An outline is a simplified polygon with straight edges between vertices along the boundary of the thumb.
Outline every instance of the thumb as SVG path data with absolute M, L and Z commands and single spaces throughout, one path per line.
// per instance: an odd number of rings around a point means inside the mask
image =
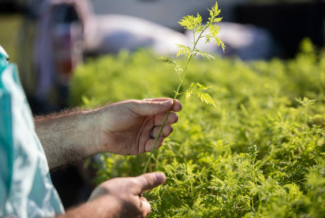
M 172 107 L 174 103 L 172 99 L 168 98 L 158 98 L 154 99 L 149 99 L 139 100 L 134 104 L 132 106 L 133 111 L 142 116 L 151 116 L 159 114 L 168 112 Z
M 150 190 L 164 183 L 166 179 L 165 174 L 163 173 L 158 172 L 154 173 L 150 173 L 144 174 L 140 176 L 136 177 L 140 185 L 141 193 L 143 192 L 149 190 Z M 136 194 L 140 194 L 140 193 L 136 193 Z

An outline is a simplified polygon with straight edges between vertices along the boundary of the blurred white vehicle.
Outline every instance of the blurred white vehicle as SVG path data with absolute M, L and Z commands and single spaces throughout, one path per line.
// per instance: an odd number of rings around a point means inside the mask
M 132 52 L 140 48 L 147 48 L 152 50 L 159 55 L 177 54 L 177 48 L 176 44 L 182 44 L 189 45 L 190 43 L 187 37 L 183 34 L 168 28 L 140 18 L 122 15 L 102 15 L 100 16 L 94 16 L 89 28 L 85 33 L 85 40 L 87 48 L 86 47 L 87 52 L 101 54 L 111 53 L 115 54 L 124 49 Z
M 202 15 L 207 14 L 207 9 L 215 4 L 216 0 L 93 0 L 92 4 L 94 8 L 94 13 L 98 15 L 103 14 L 118 14 L 139 17 L 164 26 L 177 30 L 181 30 L 181 28 L 178 24 L 178 21 L 183 17 L 187 15 L 195 14 L 198 12 Z M 233 9 L 236 5 L 241 4 L 247 3 L 247 0 L 218 0 L 218 4 L 222 10 L 222 16 L 229 20 L 233 20 Z
M 204 40 L 200 41 L 197 46 L 198 49 L 209 53 L 218 53 L 224 56 L 234 56 L 238 57 L 243 60 L 253 60 L 268 59 L 271 57 L 273 44 L 273 40 L 270 34 L 267 30 L 251 25 L 245 25 L 234 23 L 226 22 L 222 22 L 217 25 L 221 28 L 219 36 L 226 46 L 225 54 L 222 49 L 216 45 L 214 40 L 211 40 L 211 43 L 205 44 Z M 186 36 L 191 40 L 193 40 L 193 35 L 191 31 L 186 31 Z

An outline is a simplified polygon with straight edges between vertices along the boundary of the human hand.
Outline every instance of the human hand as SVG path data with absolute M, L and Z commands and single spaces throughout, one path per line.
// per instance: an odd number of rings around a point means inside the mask
M 172 133 L 173 129 L 171 125 L 178 121 L 178 117 L 176 113 L 181 110 L 182 106 L 178 100 L 173 101 L 171 98 L 158 98 L 156 99 L 130 100 L 116 103 L 108 106 L 98 111 L 99 129 L 99 150 L 102 152 L 108 152 L 125 155 L 137 155 L 142 153 L 151 151 L 162 124 L 169 110 L 174 111 L 170 113 L 161 135 L 158 140 L 156 148 L 159 148 L 163 143 L 164 138 L 168 136 Z
M 112 211 L 106 211 L 113 217 L 126 218 L 141 217 L 145 217 L 149 214 L 151 210 L 151 206 L 144 197 L 139 197 L 140 194 L 145 191 L 150 190 L 164 183 L 166 179 L 164 173 L 148 173 L 137 177 L 129 178 L 117 178 L 109 180 L 103 183 L 96 188 L 91 195 L 89 201 L 91 202 L 97 199 L 103 198 L 101 199 L 108 203 L 107 204 L 107 208 Z M 109 207 L 109 205 L 114 205 L 114 207 Z M 104 208 L 100 209 L 104 211 Z

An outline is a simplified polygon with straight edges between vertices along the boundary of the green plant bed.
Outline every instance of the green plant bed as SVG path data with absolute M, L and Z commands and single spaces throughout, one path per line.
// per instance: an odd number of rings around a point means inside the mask
M 244 63 L 237 59 L 194 60 L 182 87 L 189 87 L 191 82 L 198 82 L 212 87 L 209 92 L 217 107 L 201 104 L 199 99 L 186 100 L 181 98 L 183 109 L 179 114 L 180 120 L 174 127 L 174 132 L 165 142 L 163 147 L 157 150 L 149 166 L 148 171 L 162 171 L 168 176 L 165 184 L 145 194 L 152 204 L 152 212 L 149 217 L 324 217 L 325 209 L 325 55 L 316 55 L 309 41 L 304 41 L 303 52 L 294 60 L 284 62 L 276 59 L 269 62 L 261 62 Z M 173 66 L 163 65 L 149 51 L 140 51 L 131 55 L 123 51 L 118 57 L 110 56 L 91 61 L 76 70 L 71 85 L 71 106 L 92 107 L 123 100 L 173 96 L 172 88 L 177 86 L 177 76 L 173 75 Z M 98 183 L 114 177 L 140 175 L 149 154 L 137 156 L 121 156 L 109 154 L 101 154 L 98 174 L 96 179 Z

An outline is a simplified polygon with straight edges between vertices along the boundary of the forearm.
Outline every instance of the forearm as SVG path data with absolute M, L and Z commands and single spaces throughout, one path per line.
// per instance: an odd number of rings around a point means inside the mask
M 36 132 L 44 149 L 48 162 L 50 168 L 55 168 L 59 166 L 80 160 L 88 156 L 98 153 L 98 138 L 95 136 L 98 131 L 96 115 L 96 111 L 89 112 L 85 111 L 76 111 L 69 111 L 54 115 L 40 117 L 36 117 L 35 120 Z
M 121 211 L 122 213 L 121 203 L 116 199 L 108 196 L 104 196 L 104 197 L 99 198 L 84 204 L 78 207 L 68 210 L 66 214 L 55 217 L 58 218 L 89 218 L 93 217 L 100 218 L 119 218 L 123 217 Z

